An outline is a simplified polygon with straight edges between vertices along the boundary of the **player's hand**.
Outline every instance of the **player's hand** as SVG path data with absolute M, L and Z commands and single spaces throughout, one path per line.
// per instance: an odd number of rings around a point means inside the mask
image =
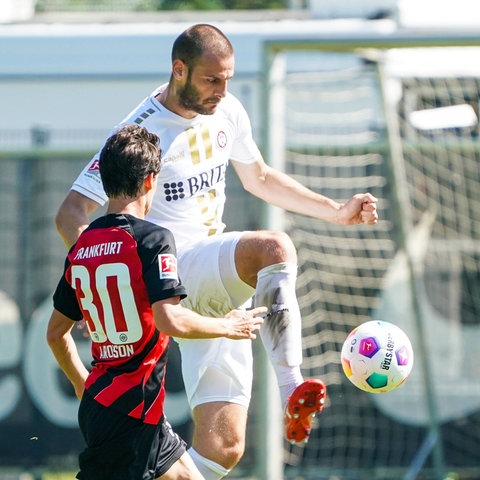
M 338 223 L 346 225 L 367 224 L 372 225 L 378 223 L 377 200 L 371 193 L 364 193 L 360 194 L 357 194 L 350 198 L 340 209 L 338 216 Z
M 255 332 L 258 331 L 263 323 L 263 319 L 262 315 L 267 313 L 267 307 L 257 307 L 249 310 L 235 309 L 226 314 L 225 317 L 228 321 L 226 322 L 228 331 L 227 338 L 239 340 L 242 339 L 255 339 L 256 337 Z

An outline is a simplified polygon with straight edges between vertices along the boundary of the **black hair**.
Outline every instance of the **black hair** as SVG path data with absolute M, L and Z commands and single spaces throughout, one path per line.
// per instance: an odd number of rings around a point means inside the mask
M 150 172 L 159 175 L 161 160 L 161 149 L 159 145 L 159 136 L 136 124 L 126 124 L 109 137 L 101 151 L 99 161 L 99 167 L 104 189 L 108 197 L 116 198 L 123 197 L 135 197 L 139 195 L 145 179 Z

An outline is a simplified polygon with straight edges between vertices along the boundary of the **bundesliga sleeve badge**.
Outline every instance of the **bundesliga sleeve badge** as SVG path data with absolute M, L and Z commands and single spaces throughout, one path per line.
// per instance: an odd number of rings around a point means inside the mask
M 159 259 L 160 279 L 169 279 L 178 280 L 177 267 L 177 260 L 175 256 L 171 254 L 160 254 Z

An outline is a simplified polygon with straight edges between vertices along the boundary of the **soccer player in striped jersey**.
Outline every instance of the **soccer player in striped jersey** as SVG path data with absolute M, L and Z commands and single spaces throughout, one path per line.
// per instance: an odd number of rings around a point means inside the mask
M 261 329 L 262 340 L 275 371 L 285 415 L 285 437 L 292 442 L 305 442 L 310 435 L 312 415 L 322 410 L 326 394 L 325 384 L 319 379 L 304 379 L 301 372 L 302 354 L 301 319 L 295 288 L 297 269 L 297 256 L 294 244 L 286 233 L 275 231 L 225 232 L 222 217 L 225 201 L 225 172 L 230 162 L 244 188 L 255 196 L 278 207 L 326 221 L 347 225 L 377 223 L 376 198 L 369 193 L 358 193 L 342 204 L 308 189 L 286 174 L 266 164 L 252 136 L 250 121 L 244 108 L 227 89 L 234 72 L 234 55 L 231 43 L 219 29 L 211 25 L 199 24 L 188 28 L 175 40 L 172 50 L 172 69 L 169 83 L 160 86 L 140 103 L 121 123 L 137 123 L 158 134 L 164 151 L 158 189 L 147 219 L 171 229 L 177 242 L 179 269 L 188 292 L 184 304 L 198 312 L 210 315 L 221 315 L 231 308 L 243 305 L 253 297 L 255 305 L 265 305 L 269 310 Z M 243 455 L 253 373 L 251 344 L 226 339 L 198 340 L 182 339 L 179 344 L 182 357 L 184 383 L 194 422 L 191 455 L 207 480 L 217 480 L 227 475 Z M 57 228 L 67 246 L 73 244 L 93 211 L 107 200 L 99 175 L 96 155 L 76 180 L 56 215 Z
M 187 452 L 185 442 L 173 432 L 164 414 L 165 374 L 170 336 L 204 339 L 224 336 L 229 339 L 248 341 L 253 339 L 263 320 L 258 315 L 266 312 L 266 308 L 230 311 L 222 319 L 202 316 L 182 306 L 179 301 L 187 295 L 178 275 L 175 243 L 171 231 L 143 219 L 149 209 L 157 186 L 161 153 L 157 135 L 138 125 L 126 125 L 109 138 L 99 157 L 99 170 L 109 202 L 106 215 L 92 222 L 83 232 L 68 253 L 64 273 L 54 294 L 54 309 L 47 330 L 47 340 L 61 368 L 71 382 L 79 399 L 79 424 L 87 446 L 79 458 L 80 470 L 76 477 L 82 480 L 204 479 Z M 71 334 L 75 321 L 86 320 L 92 342 L 91 351 L 93 359 L 90 372 L 82 363 Z

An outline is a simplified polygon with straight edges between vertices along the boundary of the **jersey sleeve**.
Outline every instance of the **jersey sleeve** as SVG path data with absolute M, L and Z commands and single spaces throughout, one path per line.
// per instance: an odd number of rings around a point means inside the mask
M 108 198 L 104 190 L 100 175 L 99 162 L 100 150 L 85 167 L 74 182 L 71 189 L 80 193 L 101 205 L 103 205 L 107 202 Z
M 147 290 L 150 304 L 169 298 L 178 296 L 181 298 L 186 298 L 186 291 L 178 275 L 176 246 L 173 235 L 169 230 L 150 223 L 145 221 L 141 226 L 144 230 L 142 235 L 136 237 L 141 240 L 137 247 L 139 250 L 139 256 L 143 261 L 143 276 Z
M 54 308 L 67 317 L 74 321 L 79 321 L 83 319 L 83 315 L 79 307 L 77 298 L 74 290 L 67 281 L 64 273 L 57 286 L 53 296 L 53 304 Z
M 231 154 L 231 160 L 247 164 L 253 163 L 261 157 L 261 153 L 253 137 L 251 123 L 248 115 L 245 109 L 238 99 L 236 99 L 233 95 L 229 95 L 227 108 L 229 108 L 231 114 L 233 115 L 232 120 L 235 123 L 237 134 L 234 141 Z M 226 97 L 223 101 L 227 100 Z

